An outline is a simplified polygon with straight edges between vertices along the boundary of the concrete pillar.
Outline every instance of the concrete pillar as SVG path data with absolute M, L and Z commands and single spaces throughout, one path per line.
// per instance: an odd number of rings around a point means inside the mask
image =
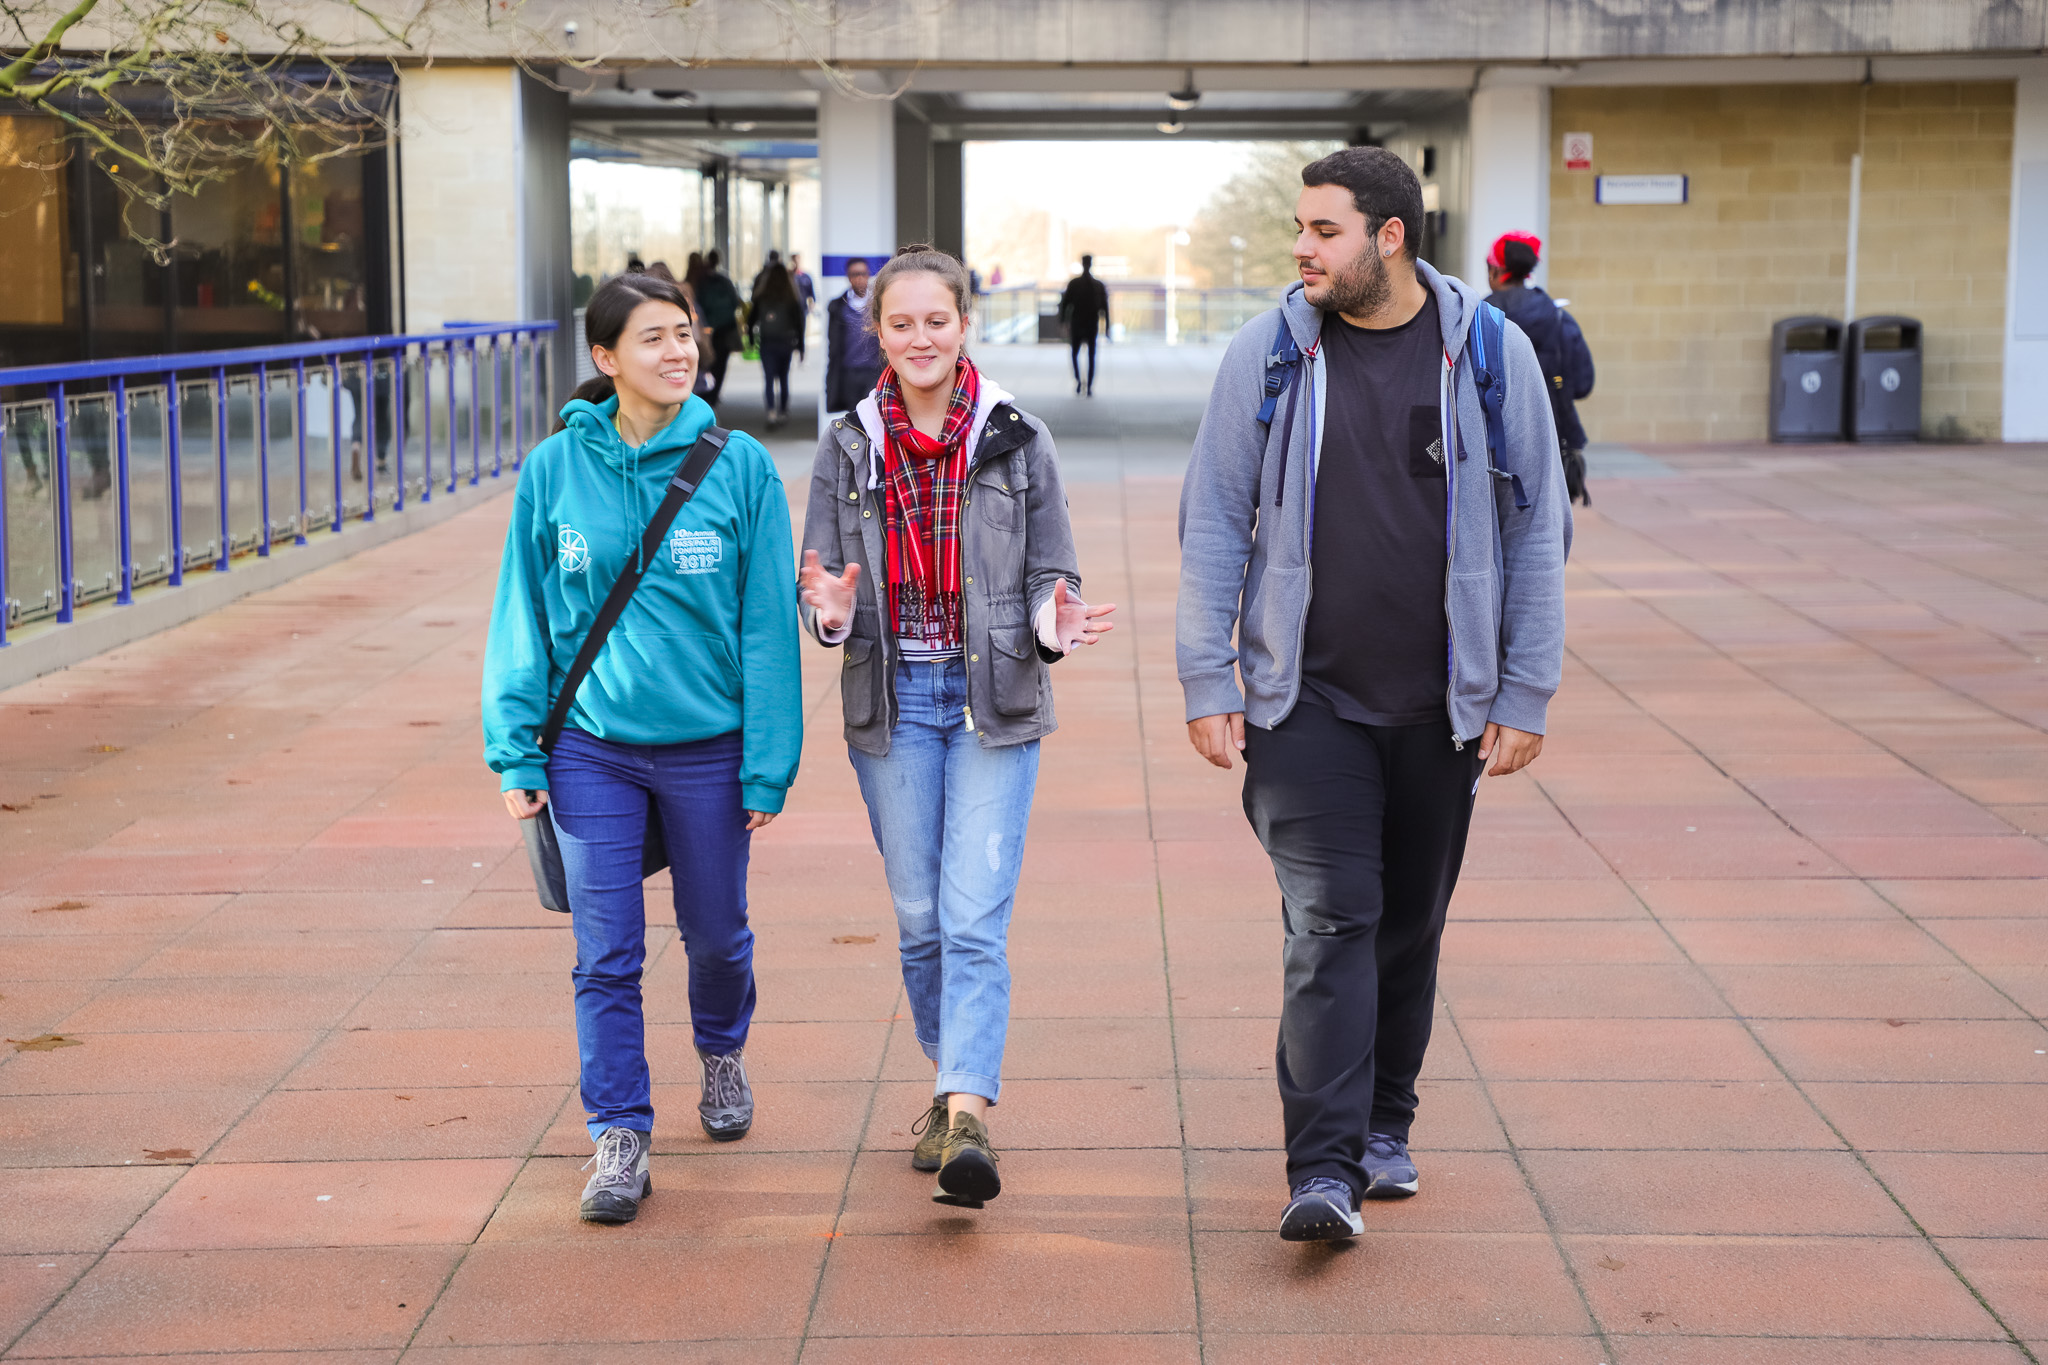
M 877 264 L 892 253 L 896 244 L 895 112 L 892 101 L 876 98 L 857 98 L 830 89 L 820 93 L 818 149 L 820 188 L 821 260 L 815 273 L 821 300 L 828 302 L 845 291 L 845 268 L 849 257 L 864 257 Z M 825 403 L 819 402 L 820 431 L 826 419 Z M 821 390 L 826 366 L 817 365 Z
M 554 393 L 565 396 L 574 386 L 571 220 L 569 189 L 569 101 L 566 93 L 521 72 L 516 75 L 519 116 L 518 257 L 520 269 L 517 319 L 554 319 L 559 325 L 552 351 Z
M 855 98 L 828 89 L 820 95 L 818 140 L 822 231 L 820 283 L 829 298 L 843 289 L 845 261 L 850 256 L 887 257 L 897 244 L 894 105 L 888 100 Z
M 407 327 L 414 332 L 434 330 L 449 320 L 513 320 L 526 304 L 526 278 L 520 251 L 503 249 L 522 240 L 521 73 L 511 66 L 439 65 L 400 68 L 401 125 L 399 147 Z
M 932 193 L 932 241 L 934 245 L 965 259 L 964 227 L 964 177 L 963 144 L 957 140 L 931 143 Z
M 1550 154 L 1549 87 L 1531 84 L 1482 85 L 1472 96 L 1470 123 L 1470 222 L 1463 265 L 1466 281 L 1483 290 L 1486 286 L 1485 257 L 1493 241 L 1505 231 L 1531 231 L 1546 242 L 1545 258 L 1531 279 L 1541 285 L 1547 280 Z
M 2048 76 L 2028 76 L 2016 81 L 2011 210 L 2007 264 L 2008 288 L 2004 369 L 2002 435 L 2006 441 L 2048 441 L 2048 260 L 2041 255 L 2041 244 L 2048 241 Z
M 894 160 L 896 195 L 894 244 L 899 246 L 917 242 L 931 243 L 933 237 L 932 142 L 930 126 L 906 108 L 898 106 L 894 121 Z

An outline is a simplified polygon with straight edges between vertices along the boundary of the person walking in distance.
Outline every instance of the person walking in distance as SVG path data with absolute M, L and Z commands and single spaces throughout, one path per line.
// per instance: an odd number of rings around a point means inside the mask
M 1547 704 L 1560 681 L 1564 629 L 1562 574 L 1571 531 L 1547 389 L 1527 337 L 1483 307 L 1478 292 L 1415 258 L 1423 201 L 1415 174 L 1391 151 L 1359 147 L 1336 152 L 1303 169 L 1294 254 L 1301 275 L 1279 308 L 1247 323 L 1227 349 L 1199 430 L 1182 490 L 1177 655 L 1192 746 L 1218 768 L 1244 758 L 1243 806 L 1273 865 L 1281 894 L 1284 994 L 1276 1058 L 1291 1187 L 1279 1234 L 1289 1240 L 1333 1240 L 1362 1232 L 1359 1199 L 1414 1195 L 1420 1180 L 1407 1148 L 1434 1003 L 1439 945 L 1481 774 L 1513 774 L 1541 753 Z
M 500 776 L 506 810 L 523 821 L 548 810 L 558 840 L 577 952 L 573 974 L 582 1099 L 597 1166 L 580 1200 L 586 1222 L 631 1222 L 649 1190 L 648 1153 L 654 1122 L 640 988 L 646 936 L 642 858 L 652 819 L 670 856 L 675 914 L 687 948 L 691 1026 L 701 1065 L 700 1123 L 714 1141 L 743 1138 L 753 1122 L 753 1098 L 743 1056 L 756 996 L 745 896 L 751 836 L 781 811 L 801 754 L 801 694 L 791 536 L 785 491 L 767 451 L 744 433 L 720 433 L 693 388 L 698 356 L 682 291 L 673 281 L 625 274 L 596 288 L 584 318 L 597 375 L 562 407 L 563 427 L 533 450 L 522 467 L 505 543 L 483 668 L 482 717 L 487 765 Z M 712 457 L 577 689 L 552 749 L 544 736 L 562 687 L 614 584 L 643 549 L 647 525 L 684 469 L 697 467 L 724 436 Z
M 747 322 L 758 343 L 764 373 L 766 420 L 769 430 L 777 429 L 788 421 L 790 399 L 789 376 L 792 359 L 800 343 L 805 321 L 803 308 L 786 267 L 778 262 L 769 266 L 754 291 Z
M 868 262 L 855 258 L 846 264 L 847 291 L 827 304 L 827 348 L 826 411 L 834 413 L 852 410 L 874 387 L 884 368 L 881 347 L 867 320 L 870 276 Z
M 806 518 L 800 594 L 803 621 L 822 643 L 846 650 L 840 675 L 845 734 L 898 919 L 901 962 L 916 1038 L 936 1070 L 933 1102 L 918 1123 L 912 1168 L 938 1171 L 935 1202 L 979 1209 L 1002 1188 L 986 1120 L 999 1095 L 1011 987 L 1005 945 L 1038 767 L 1040 738 L 1055 728 L 1048 664 L 1107 632 L 1113 606 L 1085 604 L 1052 437 L 962 352 L 971 303 L 965 268 L 946 252 L 908 247 L 879 271 L 867 307 L 889 367 L 852 415 L 831 422 L 819 442 Z
M 1560 442 L 1569 499 L 1590 506 L 1586 485 L 1586 433 L 1576 411 L 1576 402 L 1590 396 L 1594 383 L 1594 364 L 1580 328 L 1564 306 L 1528 280 L 1540 260 L 1541 240 L 1528 233 L 1510 232 L 1495 240 L 1487 258 L 1490 291 L 1486 301 L 1499 309 L 1529 337 L 1544 373 Z
M 1081 273 L 1072 279 L 1064 290 L 1059 307 L 1059 320 L 1066 329 L 1070 346 L 1070 359 L 1076 383 L 1076 392 L 1091 395 L 1096 372 L 1098 333 L 1107 329 L 1109 300 L 1106 286 L 1092 274 L 1092 255 L 1081 256 Z M 1080 351 L 1085 346 L 1089 357 L 1085 385 L 1080 366 Z
M 806 327 L 798 332 L 797 356 L 800 360 L 806 358 L 806 335 L 808 319 L 817 302 L 817 292 L 815 282 L 810 273 L 803 268 L 800 254 L 792 252 L 789 263 L 792 282 L 797 292 L 803 311 Z
M 714 250 L 705 255 L 701 275 L 693 284 L 697 304 L 710 331 L 710 356 L 706 369 L 711 379 L 711 387 L 704 397 L 715 408 L 721 399 L 730 356 L 740 349 L 741 335 L 738 317 L 741 302 L 735 283 L 720 269 L 720 253 Z

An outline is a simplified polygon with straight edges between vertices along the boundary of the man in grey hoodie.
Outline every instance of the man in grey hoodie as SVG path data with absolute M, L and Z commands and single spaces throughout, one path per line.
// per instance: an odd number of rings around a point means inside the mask
M 1187 469 L 1180 510 L 1182 565 L 1176 648 L 1192 744 L 1217 767 L 1245 759 L 1244 808 L 1272 861 L 1282 895 L 1284 992 L 1277 1058 L 1292 1193 L 1279 1230 L 1287 1240 L 1329 1240 L 1362 1232 L 1359 1199 L 1412 1196 L 1420 1181 L 1406 1149 L 1432 1020 L 1439 945 L 1481 775 L 1514 773 L 1540 753 L 1548 701 L 1559 684 L 1564 636 L 1562 573 L 1572 531 L 1547 388 L 1531 344 L 1510 322 L 1482 368 L 1467 344 L 1483 296 L 1414 257 L 1423 213 L 1419 183 L 1403 161 L 1380 148 L 1346 148 L 1304 168 L 1295 254 L 1301 278 L 1277 309 L 1245 325 L 1224 357 Z M 1264 422 L 1269 370 L 1290 338 L 1302 355 Z M 1480 385 L 1504 384 L 1501 448 L 1490 452 Z

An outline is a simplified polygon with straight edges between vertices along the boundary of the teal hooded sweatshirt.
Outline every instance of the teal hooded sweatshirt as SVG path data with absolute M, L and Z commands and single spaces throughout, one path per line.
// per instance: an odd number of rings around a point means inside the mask
M 734 433 L 696 494 L 682 510 L 575 698 L 566 723 L 600 739 L 634 745 L 676 744 L 742 732 L 742 805 L 747 810 L 779 813 L 798 766 L 801 744 L 801 692 L 794 554 L 785 488 L 768 452 L 750 436 Z M 561 411 L 567 427 L 533 449 L 521 471 L 501 565 L 483 670 L 482 709 L 486 761 L 506 790 L 547 788 L 546 757 L 537 743 L 547 712 L 599 610 L 693 443 L 714 422 L 711 407 L 693 395 L 666 428 L 637 450 L 623 442 L 613 424 L 617 398 L 595 404 L 573 399 Z

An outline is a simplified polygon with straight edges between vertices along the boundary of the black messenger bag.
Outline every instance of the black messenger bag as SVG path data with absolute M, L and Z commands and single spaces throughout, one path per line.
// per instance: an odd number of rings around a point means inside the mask
M 672 523 L 708 474 L 731 434 L 715 425 L 707 429 L 692 448 L 647 525 L 640 544 L 640 555 L 622 569 L 570 668 L 543 727 L 538 747 L 550 754 L 558 739 L 576 692 L 591 669 L 605 641 L 644 576 L 646 566 L 658 556 Z M 520 822 L 541 906 L 549 910 L 568 913 L 571 909 L 551 800 L 535 817 Z M 650 809 L 643 843 L 642 878 L 670 865 L 658 812 Z

